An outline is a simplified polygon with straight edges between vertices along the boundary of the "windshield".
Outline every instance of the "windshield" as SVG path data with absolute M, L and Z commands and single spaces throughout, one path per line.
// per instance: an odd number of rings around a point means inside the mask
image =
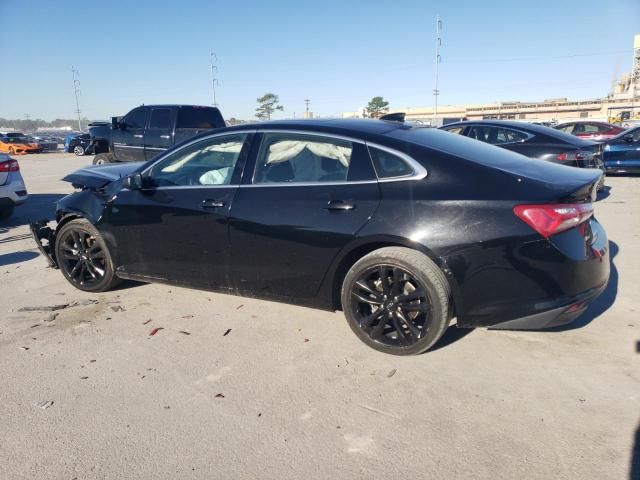
M 636 127 L 625 130 L 610 139 L 613 140 L 622 139 L 628 135 L 632 135 L 634 139 L 634 141 L 636 141 L 640 140 L 640 126 Z
M 30 143 L 32 140 L 29 139 L 29 137 L 23 136 L 8 136 L 3 138 L 3 140 L 8 143 Z

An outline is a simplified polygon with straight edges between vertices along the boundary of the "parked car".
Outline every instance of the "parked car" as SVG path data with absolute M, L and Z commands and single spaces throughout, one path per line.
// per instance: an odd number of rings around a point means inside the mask
M 625 130 L 624 128 L 603 122 L 585 121 L 577 121 L 575 122 L 571 122 L 558 124 L 554 128 L 586 140 L 599 141 L 606 140 L 615 136 L 621 133 Z
M 0 154 L 0 219 L 4 219 L 11 216 L 16 206 L 25 202 L 28 198 L 28 194 L 22 177 L 20 171 L 18 161 L 5 154 Z
M 555 129 L 539 125 L 515 121 L 493 120 L 459 122 L 441 127 L 442 130 L 463 135 L 487 143 L 533 158 L 562 164 L 568 166 L 587 168 L 597 168 L 604 172 L 604 167 L 601 160 L 601 146 L 594 142 L 587 141 Z M 604 188 L 604 177 L 602 175 L 598 189 Z
M 0 134 L 0 152 L 10 154 L 41 153 L 41 146 L 33 139 L 22 133 L 14 132 Z
M 603 144 L 603 150 L 602 157 L 605 168 L 608 173 L 640 173 L 640 126 L 626 130 Z
M 65 152 L 72 153 L 78 156 L 82 156 L 87 153 L 91 153 L 91 135 L 87 133 L 83 133 L 73 136 L 68 136 L 65 142 Z
M 143 105 L 132 110 L 123 117 L 113 117 L 111 125 L 106 125 L 101 122 L 89 128 L 92 139 L 91 149 L 96 155 L 92 163 L 97 164 L 149 160 L 170 147 L 206 131 L 225 127 L 225 122 L 219 110 L 213 107 L 186 105 Z
M 58 140 L 50 136 L 46 135 L 33 135 L 33 139 L 40 145 L 41 151 L 54 151 L 58 149 L 58 144 L 59 144 Z
M 341 119 L 268 122 L 220 129 L 191 139 L 145 162 L 86 167 L 63 178 L 79 190 L 57 202 L 57 226 L 53 230 L 43 221 L 30 225 L 40 250 L 75 288 L 99 293 L 114 287 L 123 279 L 171 283 L 296 303 L 329 310 L 342 309 L 355 335 L 372 348 L 399 355 L 417 354 L 433 346 L 456 315 L 458 327 L 539 328 L 567 323 L 580 315 L 608 284 L 609 254 L 607 235 L 593 215 L 593 200 L 601 172 L 596 169 L 575 169 L 548 162 L 532 162 L 512 152 L 433 129 L 413 128 L 398 122 Z

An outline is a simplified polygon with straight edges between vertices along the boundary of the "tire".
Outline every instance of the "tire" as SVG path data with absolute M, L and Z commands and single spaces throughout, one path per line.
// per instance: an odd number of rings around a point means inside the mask
M 110 153 L 101 153 L 94 156 L 93 161 L 93 165 L 98 165 L 110 163 L 113 163 L 113 155 Z
M 341 293 L 341 301 L 343 310 L 350 327 L 363 342 L 376 350 L 395 355 L 416 355 L 428 350 L 440 339 L 449 324 L 451 316 L 450 287 L 445 275 L 434 262 L 422 253 L 408 248 L 398 247 L 386 247 L 374 251 L 358 260 L 347 273 L 343 282 Z M 387 278 L 386 289 L 383 285 L 382 278 Z M 376 315 L 382 318 L 378 320 L 374 319 Z M 378 280 L 370 281 L 377 276 Z M 359 287 L 364 284 L 365 290 Z
M 85 155 L 85 149 L 80 145 L 74 146 L 73 153 L 78 156 L 82 156 Z
M 89 292 L 102 292 L 110 290 L 123 281 L 116 276 L 112 258 L 102 237 L 96 228 L 85 219 L 75 219 L 63 225 L 56 235 L 55 252 L 57 263 L 66 280 L 78 289 Z
M 14 211 L 14 205 L 9 205 L 1 208 L 0 209 L 0 219 L 5 219 L 10 218 Z

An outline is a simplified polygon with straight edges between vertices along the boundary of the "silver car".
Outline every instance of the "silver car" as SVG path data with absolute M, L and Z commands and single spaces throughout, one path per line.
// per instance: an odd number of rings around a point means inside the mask
M 8 218 L 13 213 L 15 206 L 22 204 L 27 200 L 28 196 L 24 182 L 20 172 L 18 161 L 5 154 L 0 154 L 0 219 Z

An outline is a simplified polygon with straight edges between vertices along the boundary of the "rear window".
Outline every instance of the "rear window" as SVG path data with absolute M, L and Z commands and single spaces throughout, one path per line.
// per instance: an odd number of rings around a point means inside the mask
M 224 126 L 224 122 L 220 113 L 217 109 L 204 107 L 183 107 L 178 110 L 178 114 L 176 128 L 189 129 L 210 129 L 219 128 Z
M 378 178 L 390 178 L 407 176 L 413 174 L 413 169 L 401 158 L 384 150 L 373 147 L 369 147 L 369 150 Z

